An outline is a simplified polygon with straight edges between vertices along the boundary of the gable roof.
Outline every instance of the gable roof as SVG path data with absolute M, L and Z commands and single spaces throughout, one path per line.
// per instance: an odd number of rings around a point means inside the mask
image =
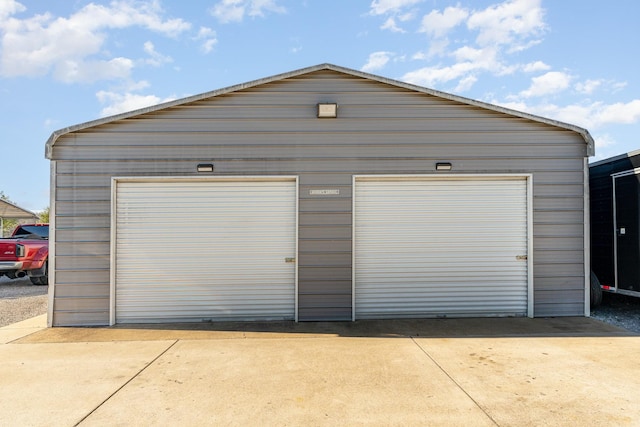
M 15 219 L 37 219 L 38 215 L 32 212 L 4 200 L 0 200 L 0 218 Z
M 61 136 L 69 133 L 152 112 L 242 90 L 256 86 L 323 70 L 329 70 L 349 75 L 383 83 L 427 94 L 437 97 L 518 117 L 573 131 L 581 135 L 587 145 L 587 154 L 590 156 L 594 155 L 594 141 L 588 130 L 574 125 L 527 113 L 440 91 L 347 68 L 331 64 L 325 63 L 280 74 L 192 96 L 171 101 L 140 109 L 67 127 L 53 132 L 47 141 L 45 149 L 45 157 L 51 160 L 52 148 Z

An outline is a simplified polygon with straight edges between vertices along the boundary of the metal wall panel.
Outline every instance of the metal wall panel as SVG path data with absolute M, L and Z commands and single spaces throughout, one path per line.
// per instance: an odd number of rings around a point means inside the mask
M 295 319 L 296 202 L 297 194 L 295 179 L 275 181 L 251 181 L 187 180 L 175 181 L 155 180 L 144 182 L 116 180 L 114 265 L 115 271 L 115 323 L 178 321 Z
M 354 158 L 342 159 L 317 159 L 311 158 L 289 159 L 274 159 L 270 160 L 249 157 L 251 153 L 247 152 L 245 157 L 216 162 L 216 174 L 242 175 L 262 173 L 283 175 L 295 173 L 330 174 L 413 173 L 432 173 L 436 162 L 443 159 L 427 156 L 420 158 L 392 158 L 358 159 Z M 561 159 L 552 159 L 536 154 L 544 150 L 534 151 L 523 158 L 508 158 L 508 148 L 503 149 L 499 156 L 488 158 L 485 152 L 482 158 L 475 158 L 473 152 L 484 150 L 481 145 L 477 147 L 470 147 L 465 157 L 447 157 L 446 160 L 455 162 L 455 173 L 497 173 L 531 171 L 541 175 L 550 173 L 548 180 L 552 180 L 557 172 L 567 172 L 582 177 L 583 168 L 579 158 Z M 105 174 L 109 176 L 120 176 L 124 174 L 157 176 L 162 175 L 188 176 L 195 175 L 195 165 L 204 159 L 209 159 L 209 152 L 205 150 L 200 157 L 185 159 L 159 159 L 132 161 L 128 159 L 107 159 L 92 161 L 60 161 L 60 174 Z M 562 196 L 563 181 L 557 183 L 556 196 Z M 388 150 L 394 151 L 393 138 L 390 137 Z M 80 207 L 78 211 L 90 210 L 90 205 Z
M 527 314 L 528 281 L 527 178 L 475 178 L 463 179 L 431 178 L 359 180 L 356 176 L 354 208 L 354 272 L 355 318 L 430 317 L 508 315 L 523 316 Z

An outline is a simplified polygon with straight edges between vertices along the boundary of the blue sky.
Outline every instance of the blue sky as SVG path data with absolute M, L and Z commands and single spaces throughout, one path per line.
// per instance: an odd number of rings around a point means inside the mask
M 589 0 L 205 0 L 133 0 L 101 1 L 0 0 L 0 189 L 20 206 L 37 211 L 49 206 L 49 162 L 44 157 L 44 143 L 54 130 L 102 117 L 327 62 L 587 127 L 596 140 L 596 160 L 640 149 L 640 28 L 637 24 L 640 8 L 638 0 L 593 1 Z

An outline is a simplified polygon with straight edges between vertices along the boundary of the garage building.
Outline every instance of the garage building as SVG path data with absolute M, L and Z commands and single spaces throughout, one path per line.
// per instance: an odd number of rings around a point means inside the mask
M 281 319 L 301 321 L 433 317 L 521 316 L 588 316 L 588 275 L 588 156 L 593 154 L 593 139 L 585 129 L 489 104 L 329 64 L 315 66 L 55 131 L 46 144 L 46 155 L 51 160 L 52 180 L 49 324 L 53 326 L 129 323 Z

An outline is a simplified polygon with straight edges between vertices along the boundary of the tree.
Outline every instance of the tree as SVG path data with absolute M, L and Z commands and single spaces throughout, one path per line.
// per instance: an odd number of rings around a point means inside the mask
M 49 221 L 50 207 L 48 206 L 42 211 L 38 213 L 39 217 L 39 221 L 42 223 L 49 223 Z

